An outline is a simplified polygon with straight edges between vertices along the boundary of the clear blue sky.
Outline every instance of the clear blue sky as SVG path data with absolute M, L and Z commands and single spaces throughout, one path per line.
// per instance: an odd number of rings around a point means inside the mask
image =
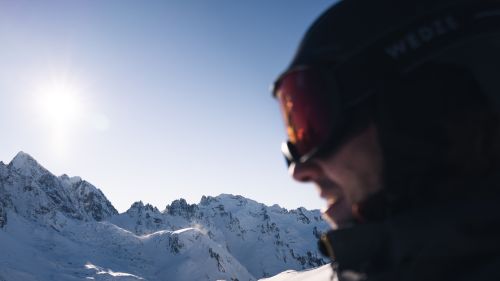
M 1 134 L 0 160 L 7 163 L 21 150 L 30 154 L 56 175 L 80 176 L 100 188 L 121 213 L 135 201 L 148 202 L 162 209 L 173 200 L 181 197 L 192 203 L 197 203 L 202 195 L 239 194 L 270 205 L 276 203 L 287 208 L 321 208 L 324 204 L 318 197 L 313 186 L 294 183 L 288 176 L 279 148 L 285 134 L 277 103 L 271 97 L 269 87 L 278 74 L 288 65 L 304 32 L 316 17 L 334 2 L 322 0 L 266 0 L 130 1 L 126 0 L 88 1 L 14 1 L 0 0 L 0 130 Z

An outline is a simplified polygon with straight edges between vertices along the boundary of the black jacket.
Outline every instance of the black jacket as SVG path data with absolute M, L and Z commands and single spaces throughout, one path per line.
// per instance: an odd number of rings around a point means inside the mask
M 500 280 L 500 196 L 493 195 L 488 198 L 483 197 L 460 200 L 435 206 L 429 206 L 411 210 L 379 222 L 355 225 L 353 227 L 332 231 L 323 237 L 320 246 L 324 252 L 333 255 L 333 268 L 337 271 L 339 280 L 396 280 L 400 281 L 419 280 L 429 281 L 438 280 Z

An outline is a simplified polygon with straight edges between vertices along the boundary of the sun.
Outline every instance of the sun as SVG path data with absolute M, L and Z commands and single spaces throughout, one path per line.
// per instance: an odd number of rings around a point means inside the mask
M 75 124 L 81 116 L 82 110 L 82 102 L 79 93 L 78 88 L 74 85 L 64 80 L 54 80 L 43 86 L 38 93 L 38 104 L 39 110 L 44 120 L 52 126 L 58 129 L 65 129 L 65 127 L 75 125 Z
M 39 83 L 35 93 L 35 105 L 39 123 L 44 135 L 49 142 L 52 151 L 62 156 L 67 154 L 73 145 L 75 139 L 73 135 L 81 129 L 84 115 L 84 108 L 80 89 L 74 79 L 68 79 L 68 75 L 58 75 L 46 80 L 44 83 Z

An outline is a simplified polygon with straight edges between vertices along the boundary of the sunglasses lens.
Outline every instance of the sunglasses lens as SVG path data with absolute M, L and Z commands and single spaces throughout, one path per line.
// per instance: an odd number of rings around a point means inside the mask
M 334 96 L 326 80 L 323 71 L 308 69 L 290 72 L 280 80 L 275 91 L 276 96 L 280 104 L 281 111 L 285 122 L 289 142 L 294 149 L 297 157 L 301 157 L 311 152 L 319 147 L 327 141 L 331 134 L 335 118 L 334 114 L 336 110 L 334 109 L 335 103 L 333 99 Z

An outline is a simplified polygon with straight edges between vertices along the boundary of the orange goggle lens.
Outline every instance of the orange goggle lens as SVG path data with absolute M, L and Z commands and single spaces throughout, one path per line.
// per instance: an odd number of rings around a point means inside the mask
M 325 77 L 325 73 L 319 70 L 309 69 L 291 71 L 284 75 L 277 83 L 274 93 L 279 102 L 281 111 L 284 119 L 288 138 L 288 143 L 292 145 L 294 149 L 294 157 L 301 157 L 310 153 L 317 149 L 326 142 L 331 136 L 333 126 L 334 128 L 336 108 L 335 110 L 334 94 Z

